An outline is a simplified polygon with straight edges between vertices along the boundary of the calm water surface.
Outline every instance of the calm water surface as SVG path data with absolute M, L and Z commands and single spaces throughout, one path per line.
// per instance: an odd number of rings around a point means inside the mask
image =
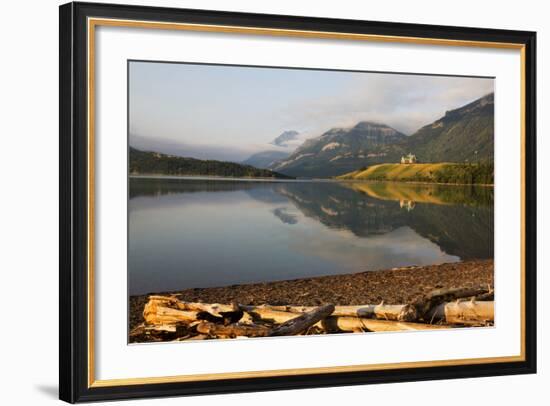
M 201 287 L 210 287 L 356 272 L 412 265 L 425 265 L 479 258 L 493 258 L 493 189 L 485 187 L 401 184 L 397 183 L 355 183 L 283 181 L 277 182 L 239 180 L 131 178 L 129 193 L 129 242 L 128 263 L 130 295 Z

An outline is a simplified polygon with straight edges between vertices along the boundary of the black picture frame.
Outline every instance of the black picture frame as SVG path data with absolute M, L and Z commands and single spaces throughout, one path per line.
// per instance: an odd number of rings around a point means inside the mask
M 365 21 L 166 8 L 86 3 L 76 2 L 60 6 L 60 31 L 59 38 L 60 60 L 60 97 L 59 114 L 60 136 L 60 226 L 59 311 L 60 318 L 59 367 L 60 399 L 72 403 L 76 402 L 168 396 L 241 392 L 444 379 L 536 373 L 536 36 L 534 32 Z M 88 222 L 87 130 L 88 121 L 87 58 L 87 21 L 89 17 L 264 28 L 436 39 L 520 44 L 523 48 L 525 61 L 524 68 L 524 214 L 525 246 L 524 265 L 525 272 L 524 289 L 524 359 L 519 361 L 462 365 L 404 368 L 356 372 L 317 373 L 283 376 L 209 380 L 193 382 L 175 382 L 104 386 L 94 386 L 89 383 L 88 322 L 89 287 L 87 278 L 88 254 Z

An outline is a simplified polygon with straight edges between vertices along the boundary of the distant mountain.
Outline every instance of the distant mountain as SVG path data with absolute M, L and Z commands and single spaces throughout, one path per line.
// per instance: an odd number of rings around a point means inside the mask
M 277 161 L 285 159 L 289 156 L 290 152 L 278 151 L 264 151 L 253 154 L 241 163 L 245 165 L 250 165 L 255 167 L 265 169 L 276 163 Z
M 457 163 L 472 162 L 482 162 L 489 163 L 493 162 L 494 146 L 494 94 L 491 93 L 457 109 L 447 111 L 444 116 L 432 123 L 423 127 L 411 136 L 407 136 L 386 125 L 364 121 L 351 128 L 333 128 L 319 137 L 305 141 L 298 149 L 287 158 L 272 165 L 269 168 L 288 175 L 303 177 L 328 177 L 337 176 L 376 164 L 385 163 L 398 163 L 402 154 L 413 153 L 421 163 L 453 162 Z
M 494 151 L 494 94 L 492 93 L 464 106 L 454 110 L 447 111 L 445 115 L 431 124 L 425 126 L 409 137 L 406 148 L 417 156 L 421 162 L 470 162 L 493 161 Z
M 130 147 L 129 162 L 129 171 L 131 175 L 177 175 L 235 177 L 282 178 L 290 178 L 288 176 L 265 169 L 259 169 L 249 165 L 244 165 L 231 162 L 227 162 L 211 160 L 202 160 L 191 158 L 187 158 L 153 152 L 149 152 L 143 151 Z
M 271 144 L 283 147 L 287 147 L 291 145 L 289 145 L 289 141 L 297 140 L 296 139 L 299 134 L 297 131 L 291 130 L 287 130 L 289 131 L 285 131 L 277 137 L 271 142 Z
M 386 125 L 367 121 L 363 121 L 350 128 L 334 128 L 326 132 L 319 137 L 307 140 L 287 158 L 269 167 L 270 168 L 292 176 L 313 177 L 325 177 L 339 175 L 355 170 L 368 163 L 393 162 L 405 151 L 401 145 L 407 137 L 398 131 Z

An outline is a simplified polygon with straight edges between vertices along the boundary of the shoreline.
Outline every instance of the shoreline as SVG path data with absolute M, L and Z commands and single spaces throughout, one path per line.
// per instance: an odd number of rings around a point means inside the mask
M 259 177 L 230 177 L 206 175 L 173 175 L 151 174 L 130 174 L 127 178 L 136 179 L 179 179 L 232 181 L 265 182 L 316 182 L 351 183 L 401 183 L 408 184 L 431 185 L 458 186 L 467 186 L 494 187 L 494 184 L 468 183 L 449 183 L 418 181 L 394 180 L 355 179 L 320 178 L 291 178 L 287 179 L 281 178 Z
M 129 174 L 127 178 L 132 179 L 182 179 L 205 180 L 235 181 L 257 181 L 276 182 L 295 181 L 298 180 L 294 178 L 290 178 L 262 177 L 229 177 L 225 176 L 203 175 L 174 175 L 152 174 Z
M 470 183 L 447 183 L 435 182 L 417 181 L 395 180 L 386 180 L 364 179 L 337 179 L 338 182 L 351 183 L 403 183 L 408 184 L 431 185 L 458 186 L 471 186 L 490 187 L 494 188 L 494 184 Z
M 411 303 L 436 289 L 460 287 L 472 287 L 482 285 L 494 286 L 494 264 L 492 259 L 422 266 L 413 266 L 348 274 L 324 276 L 272 282 L 257 283 L 210 288 L 195 288 L 166 292 L 154 292 L 129 297 L 129 330 L 143 322 L 143 308 L 150 295 L 177 295 L 178 299 L 191 302 L 218 303 L 228 303 L 237 302 L 244 305 L 260 305 L 264 304 L 279 305 L 315 306 L 328 303 L 336 305 L 353 305 L 374 304 L 382 302 L 388 304 Z

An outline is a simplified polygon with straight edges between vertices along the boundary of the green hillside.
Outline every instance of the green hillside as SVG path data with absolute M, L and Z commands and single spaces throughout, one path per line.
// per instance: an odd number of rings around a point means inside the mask
M 493 176 L 494 169 L 492 164 L 481 163 L 477 164 L 442 163 L 420 163 L 416 164 L 383 164 L 375 165 L 342 175 L 336 179 L 355 180 L 388 181 L 419 182 L 451 183 L 458 184 L 493 184 Z
M 488 162 L 493 161 L 494 149 L 494 94 L 492 93 L 457 109 L 449 111 L 441 118 L 430 124 L 423 127 L 408 138 L 405 148 L 413 153 L 423 162 Z
M 146 152 L 130 147 L 129 161 L 129 171 L 131 175 L 173 175 L 235 177 L 268 178 L 279 178 L 288 179 L 291 177 L 266 169 L 259 169 L 249 165 L 245 165 L 229 162 L 210 160 L 202 160 L 191 158 L 187 158 L 169 155 L 153 152 Z

